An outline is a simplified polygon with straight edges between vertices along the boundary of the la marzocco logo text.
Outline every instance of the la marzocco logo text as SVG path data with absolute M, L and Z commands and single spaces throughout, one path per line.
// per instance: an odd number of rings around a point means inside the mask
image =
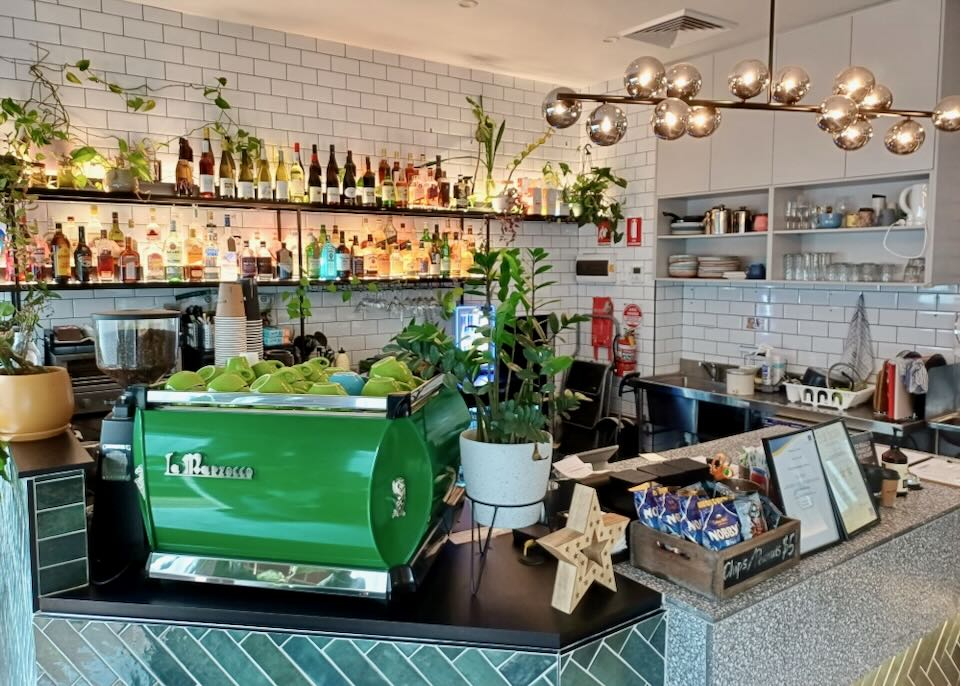
M 251 480 L 254 475 L 254 469 L 250 467 L 209 465 L 203 464 L 203 455 L 199 453 L 184 453 L 178 463 L 174 461 L 175 453 L 168 453 L 164 456 L 165 462 L 165 469 L 164 474 L 168 476 L 246 480 Z

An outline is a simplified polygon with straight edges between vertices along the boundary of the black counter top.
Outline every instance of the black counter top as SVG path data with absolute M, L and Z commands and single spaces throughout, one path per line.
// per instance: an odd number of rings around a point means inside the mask
M 520 563 L 510 535 L 493 538 L 480 591 L 475 598 L 470 593 L 470 544 L 446 544 L 420 590 L 409 598 L 397 598 L 389 604 L 374 600 L 146 579 L 142 571 L 129 574 L 112 583 L 39 599 L 39 609 L 43 612 L 87 617 L 165 622 L 183 622 L 311 632 L 325 632 L 418 641 L 446 641 L 490 647 L 508 647 L 516 649 L 563 650 L 637 621 L 661 606 L 661 594 L 624 577 L 617 576 L 618 593 L 594 585 L 571 616 L 550 607 L 556 564 L 553 560 L 535 568 Z
M 76 469 L 86 469 L 93 466 L 94 460 L 71 431 L 66 431 L 51 438 L 34 441 L 9 443 L 8 448 L 18 475 L 23 478 Z

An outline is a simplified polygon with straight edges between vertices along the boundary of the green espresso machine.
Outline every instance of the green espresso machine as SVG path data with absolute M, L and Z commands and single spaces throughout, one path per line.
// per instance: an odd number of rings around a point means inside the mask
M 446 536 L 444 516 L 449 510 L 459 465 L 459 436 L 471 419 L 461 396 L 436 377 L 412 392 L 381 397 L 357 397 L 161 391 L 138 388 L 133 435 L 134 480 L 139 496 L 149 548 L 147 571 L 154 578 L 387 598 L 402 589 L 415 588 Z

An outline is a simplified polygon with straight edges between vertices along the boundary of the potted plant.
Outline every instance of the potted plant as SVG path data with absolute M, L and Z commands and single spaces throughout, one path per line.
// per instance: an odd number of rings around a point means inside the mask
M 475 401 L 477 425 L 460 436 L 461 458 L 469 496 L 475 501 L 474 520 L 481 524 L 520 528 L 537 522 L 548 483 L 553 449 L 553 431 L 559 419 L 577 407 L 583 396 L 562 391 L 557 379 L 574 362 L 572 357 L 555 353 L 559 336 L 587 318 L 581 315 L 545 314 L 557 301 L 543 299 L 542 291 L 554 282 L 540 280 L 553 268 L 544 249 L 505 249 L 476 254 L 472 273 L 476 279 L 468 293 L 481 296 L 490 322 L 478 328 L 478 336 L 470 350 L 459 350 L 439 325 L 412 323 L 397 335 L 389 348 L 428 375 L 442 372 L 450 385 L 458 384 Z M 486 381 L 478 381 L 484 368 L 490 370 Z M 494 521 L 494 506 L 500 506 Z
M 590 170 L 577 175 L 572 184 L 563 189 L 562 194 L 564 202 L 569 204 L 571 212 L 579 227 L 589 224 L 594 224 L 601 228 L 605 228 L 613 234 L 615 244 L 623 237 L 617 231 L 618 222 L 623 218 L 620 203 L 610 198 L 611 186 L 626 188 L 627 181 L 613 173 L 609 167 L 595 167 L 591 166 Z M 560 167 L 564 174 L 570 173 L 569 166 L 560 162 Z

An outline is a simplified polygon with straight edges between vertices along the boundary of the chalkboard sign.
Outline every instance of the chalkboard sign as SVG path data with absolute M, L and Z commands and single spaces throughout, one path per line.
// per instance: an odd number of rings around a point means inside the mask
M 878 463 L 871 432 L 862 432 L 850 436 L 851 442 L 854 448 L 858 462 L 865 465 L 871 465 L 876 466 Z
M 797 535 L 794 530 L 724 561 L 723 572 L 724 577 L 723 584 L 724 589 L 737 585 L 794 557 L 797 553 Z

